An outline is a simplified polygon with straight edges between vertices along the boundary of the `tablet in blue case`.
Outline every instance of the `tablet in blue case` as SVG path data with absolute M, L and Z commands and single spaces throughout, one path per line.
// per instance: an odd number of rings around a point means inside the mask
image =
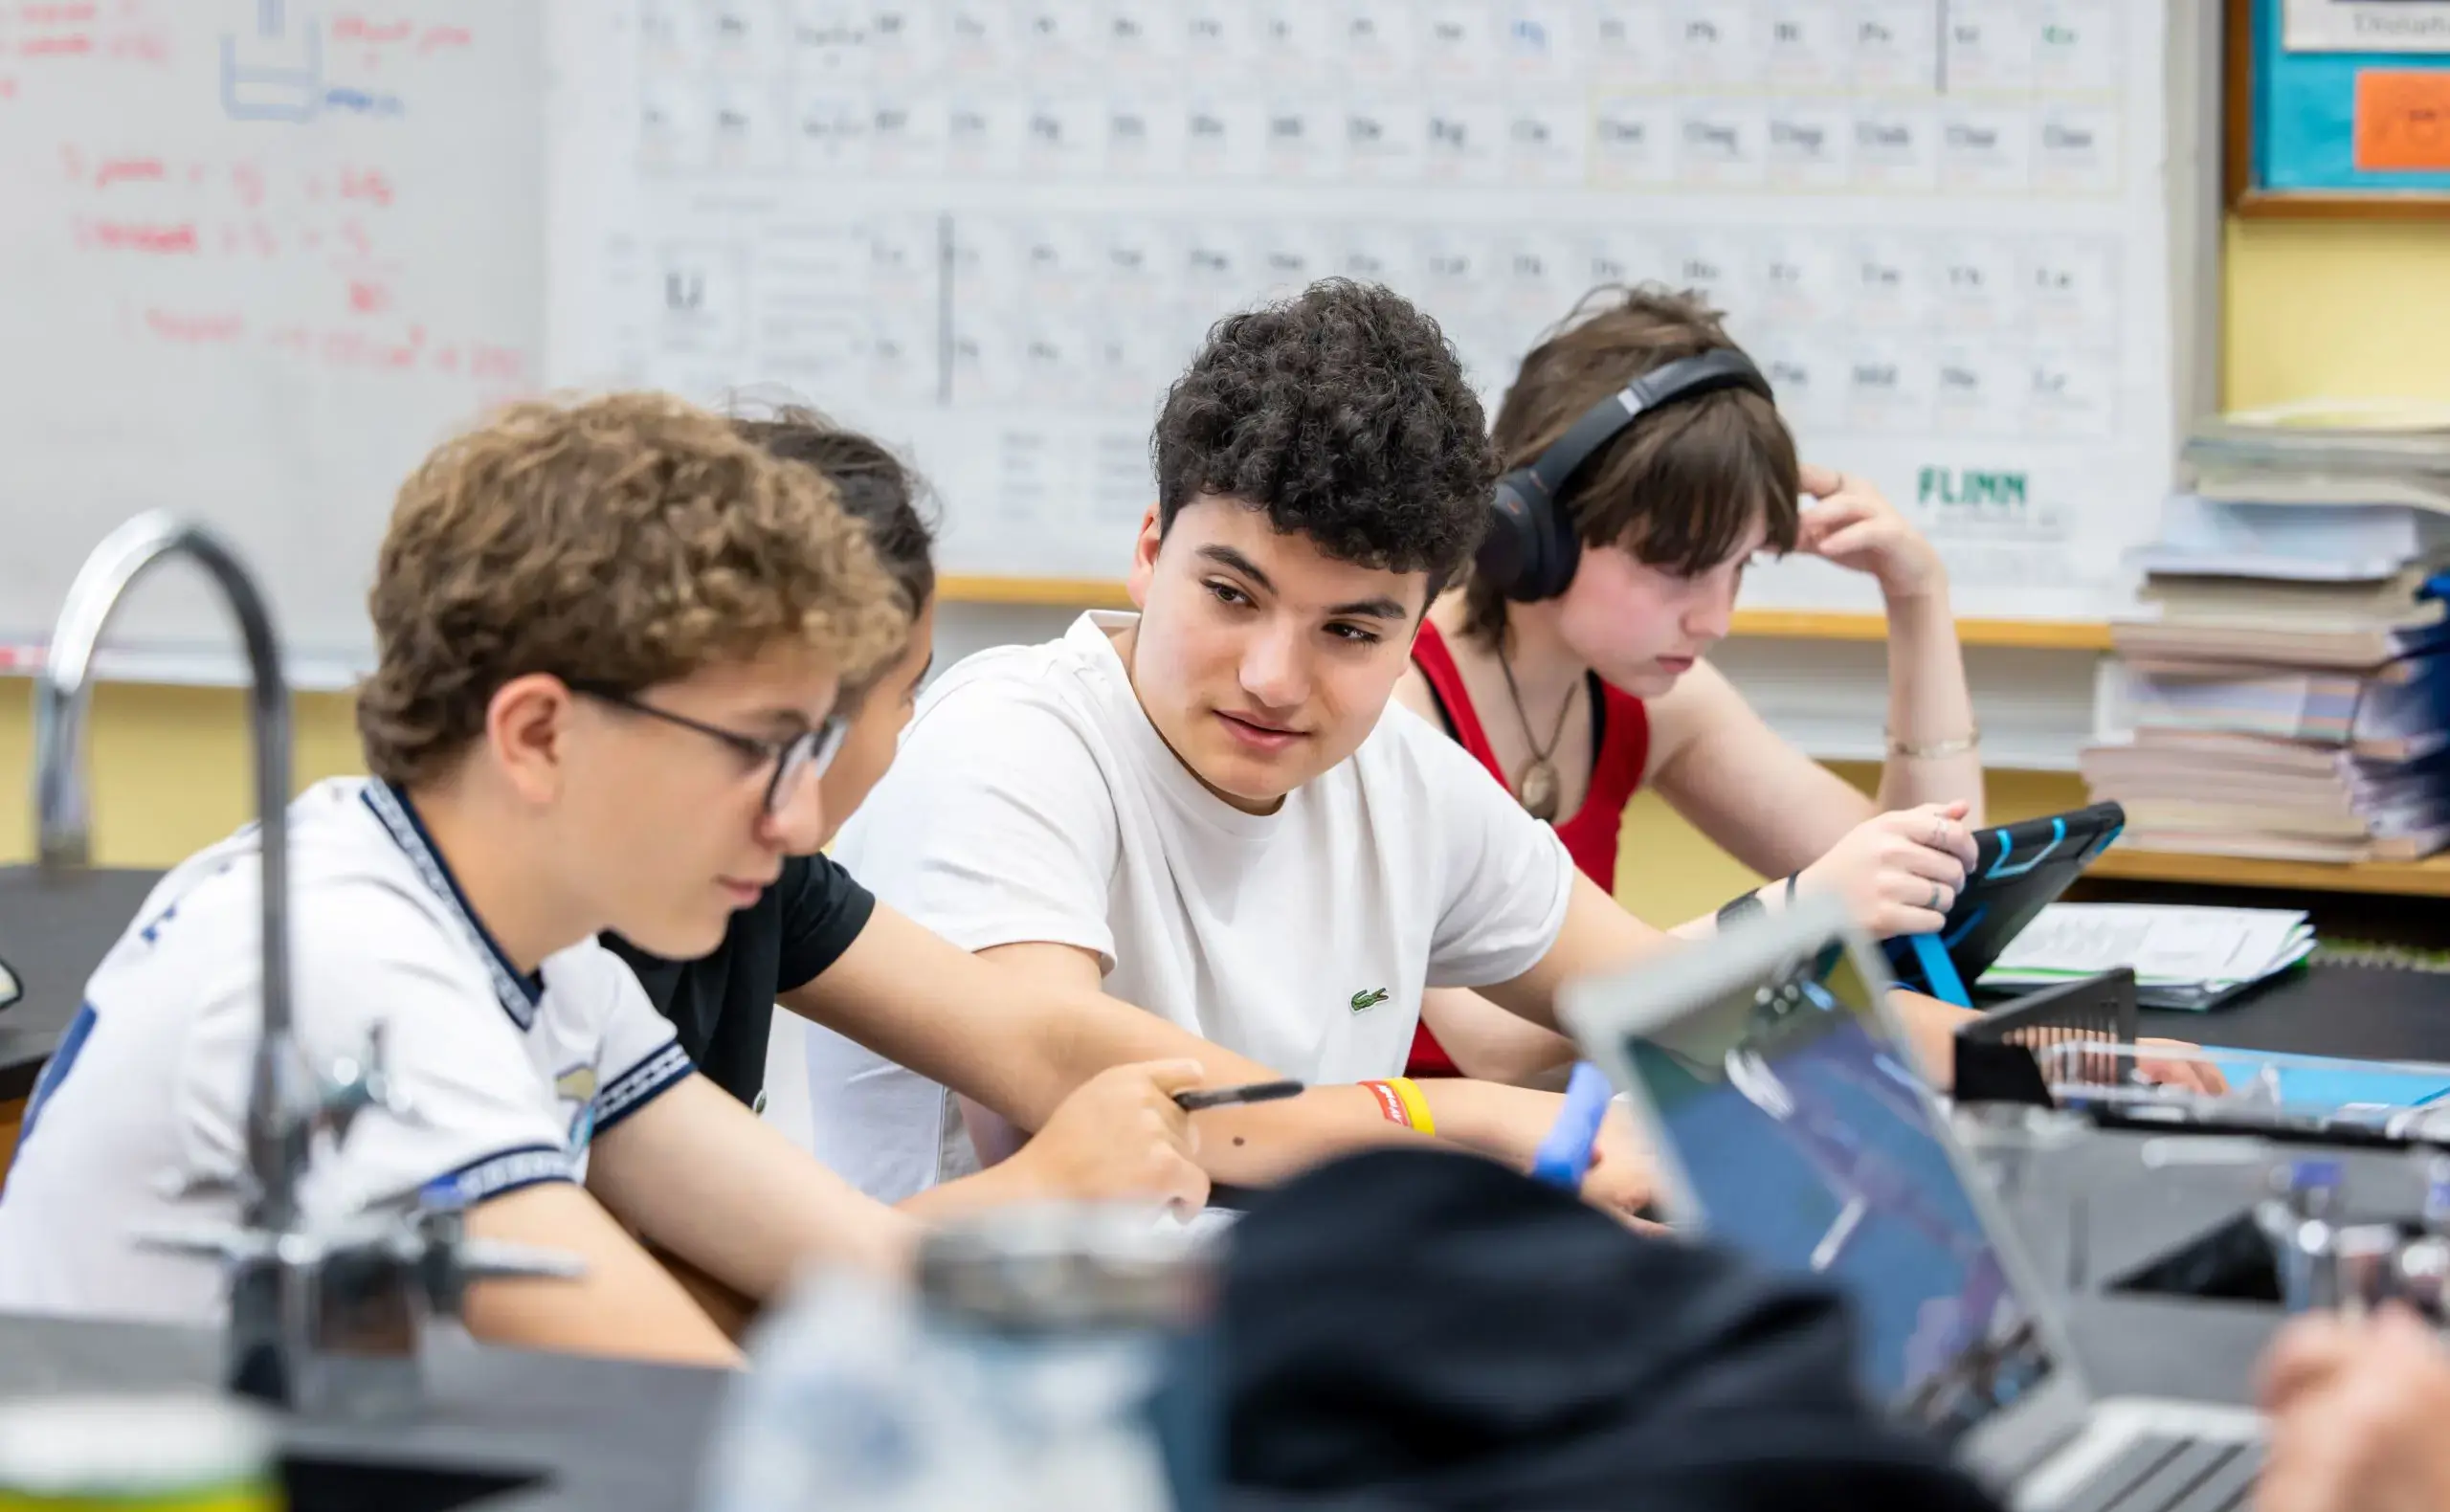
M 1886 943 L 1891 967 L 1901 985 L 1968 1008 L 1973 1005 L 1967 985 L 1980 978 L 2016 936 L 2053 901 L 2123 830 L 2125 815 L 2120 804 L 2102 803 L 2065 813 L 1976 831 L 1977 859 L 1938 934 L 1896 938 Z

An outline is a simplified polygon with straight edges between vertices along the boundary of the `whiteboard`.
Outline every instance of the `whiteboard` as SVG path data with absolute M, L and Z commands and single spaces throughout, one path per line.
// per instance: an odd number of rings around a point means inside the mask
M 43 639 L 78 564 L 114 525 L 147 507 L 179 508 L 225 531 L 265 585 L 294 658 L 365 661 L 371 640 L 363 601 L 398 481 L 443 434 L 540 379 L 544 329 L 541 20 L 533 0 L 429 0 L 362 9 L 281 0 L 106 0 L 0 8 L 0 478 L 6 478 L 5 541 L 0 543 L 0 643 Z M 217 605 L 175 572 L 132 597 L 112 638 L 121 646 L 226 645 L 233 636 Z
M 2209 36 L 2199 0 L 912 0 L 892 4 L 571 0 L 548 47 L 564 87 L 553 103 L 550 371 L 566 382 L 654 384 L 714 402 L 760 388 L 804 398 L 905 446 L 944 496 L 949 571 L 1117 579 L 1152 487 L 1147 431 L 1164 391 L 1218 315 L 1338 272 L 1395 286 L 1441 322 L 1491 408 L 1523 351 L 1593 282 L 1651 278 L 1706 293 L 1768 370 L 1807 456 L 1874 479 L 1940 545 L 1969 613 L 2098 619 L 2130 599 L 2120 552 L 2151 532 L 2196 374 L 2199 298 L 2172 299 L 2173 278 L 2209 279 L 2172 214 L 2203 182 L 2171 137 L 2194 118 L 2172 91 L 2171 14 Z M 1868 581 L 1798 560 L 1754 572 L 1750 607 L 1876 609 Z

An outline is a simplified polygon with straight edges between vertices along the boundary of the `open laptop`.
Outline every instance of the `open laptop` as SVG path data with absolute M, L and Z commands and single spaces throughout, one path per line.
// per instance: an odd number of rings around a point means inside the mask
M 1865 1387 L 1899 1419 L 1935 1434 L 2012 1505 L 2056 1512 L 2206 1512 L 2247 1505 L 2261 1456 L 2260 1416 L 2242 1407 L 2092 1395 L 2071 1351 L 2058 1299 L 2047 1293 L 1950 1126 L 1946 1109 L 1915 1072 L 1888 993 L 1893 982 L 1881 956 L 1833 901 L 1802 898 L 1793 908 L 1631 971 L 1574 983 L 1559 1004 L 1562 1021 L 1644 1120 L 1661 1166 L 1661 1202 L 1669 1216 L 1778 1269 L 1821 1273 L 1847 1291 L 1862 1323 Z

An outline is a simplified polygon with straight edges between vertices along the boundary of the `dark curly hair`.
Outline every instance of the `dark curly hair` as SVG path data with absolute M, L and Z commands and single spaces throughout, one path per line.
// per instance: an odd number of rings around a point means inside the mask
M 1383 287 L 1334 278 L 1314 284 L 1296 298 L 1228 317 L 1213 327 L 1199 355 L 1169 391 L 1152 437 L 1161 527 L 1168 530 L 1185 505 L 1206 495 L 1263 509 L 1276 530 L 1307 536 L 1331 557 L 1364 567 L 1429 574 L 1431 599 L 1469 561 L 1486 527 L 1498 464 L 1481 406 L 1438 325 L 1408 301 Z

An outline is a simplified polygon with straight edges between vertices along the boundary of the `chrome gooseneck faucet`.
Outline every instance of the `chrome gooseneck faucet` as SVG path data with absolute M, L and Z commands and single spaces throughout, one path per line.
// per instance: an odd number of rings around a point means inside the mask
M 261 858 L 260 944 L 263 1021 L 246 1114 L 246 1146 L 256 1189 L 247 1198 L 249 1226 L 278 1230 L 292 1227 L 297 1215 L 296 1185 L 305 1167 L 306 1120 L 284 1118 L 295 1075 L 287 908 L 287 809 L 291 777 L 289 697 L 269 609 L 244 567 L 215 536 L 165 513 L 153 512 L 127 521 L 98 546 L 73 582 L 52 635 L 36 685 L 35 768 L 39 861 L 47 870 L 89 864 L 90 809 L 85 732 L 93 656 L 119 603 L 145 570 L 168 555 L 185 555 L 206 568 L 237 620 L 250 675 L 249 711 Z
M 576 1263 L 559 1256 L 468 1238 L 457 1212 L 368 1212 L 309 1224 L 299 1198 L 318 1135 L 344 1141 L 357 1114 L 371 1106 L 409 1120 L 416 1113 L 388 1078 L 379 1030 L 363 1052 L 325 1068 L 310 1068 L 294 1029 L 288 936 L 289 697 L 270 609 L 248 572 L 225 544 L 204 527 L 158 510 L 127 521 L 97 546 L 69 589 L 36 683 L 35 793 L 40 865 L 53 872 L 88 863 L 90 818 L 84 733 L 94 654 L 119 602 L 151 566 L 180 555 L 203 567 L 235 615 L 247 657 L 259 853 L 262 1024 L 246 1105 L 240 1223 L 234 1227 L 140 1236 L 138 1242 L 220 1259 L 231 1279 L 226 1383 L 233 1390 L 281 1405 L 361 1417 L 397 1415 L 417 1402 L 419 1320 L 430 1311 L 456 1312 L 470 1281 L 492 1276 L 574 1277 Z

